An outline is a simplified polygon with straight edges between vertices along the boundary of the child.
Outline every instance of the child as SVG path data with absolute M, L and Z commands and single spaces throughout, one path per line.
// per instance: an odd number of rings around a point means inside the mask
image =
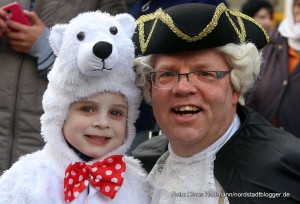
M 149 203 L 148 186 L 145 181 L 146 175 L 139 162 L 131 157 L 124 155 L 130 146 L 135 134 L 134 123 L 138 115 L 138 108 L 141 101 L 141 94 L 135 83 L 135 75 L 132 68 L 134 49 L 131 39 L 135 26 L 133 18 L 127 14 L 120 14 L 114 17 L 106 13 L 96 12 L 89 12 L 72 19 L 68 25 L 57 25 L 52 28 L 50 35 L 50 42 L 57 57 L 53 68 L 49 74 L 49 84 L 43 98 L 44 113 L 41 119 L 43 136 L 46 142 L 43 150 L 24 156 L 0 177 L 0 203 L 32 204 L 37 203 L 49 204 L 70 203 L 117 203 L 144 204 Z

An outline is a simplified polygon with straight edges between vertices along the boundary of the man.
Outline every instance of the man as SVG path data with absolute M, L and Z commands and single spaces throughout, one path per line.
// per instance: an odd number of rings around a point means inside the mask
M 245 105 L 246 94 L 253 86 L 259 75 L 262 56 L 259 50 L 269 41 L 265 30 L 254 20 L 238 12 L 228 10 L 224 4 L 216 6 L 201 4 L 186 4 L 169 8 L 164 11 L 160 9 L 154 13 L 140 17 L 137 21 L 138 26 L 136 35 L 134 39 L 137 47 L 136 54 L 142 56 L 135 60 L 135 69 L 139 76 L 137 82 L 143 89 L 145 98 L 151 103 L 155 117 L 165 136 L 157 136 L 138 147 L 132 154 L 142 161 L 145 167 L 150 173 L 147 180 L 152 186 L 152 203 L 210 203 L 229 203 L 233 204 L 248 203 L 300 203 L 300 140 L 288 133 L 275 128 L 255 112 Z

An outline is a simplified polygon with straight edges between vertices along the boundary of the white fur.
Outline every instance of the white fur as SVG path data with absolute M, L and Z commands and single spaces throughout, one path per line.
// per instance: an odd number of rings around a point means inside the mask
M 63 194 L 63 190 L 64 168 L 59 174 L 55 174 L 57 166 L 56 162 L 52 160 L 47 151 L 43 150 L 33 154 L 27 155 L 21 158 L 18 162 L 13 165 L 11 169 L 4 173 L 0 180 L 0 204 L 65 204 Z M 126 171 L 124 175 L 124 182 L 114 199 L 110 199 L 99 193 L 91 186 L 89 186 L 89 195 L 86 199 L 88 193 L 86 188 L 71 204 L 80 204 L 84 203 L 91 204 L 97 204 L 101 203 L 112 204 L 128 203 L 133 204 L 145 204 L 150 203 L 149 190 L 149 185 L 145 181 L 146 177 L 145 173 L 142 169 L 139 161 L 131 157 L 125 156 L 126 167 Z M 48 164 L 52 162 L 52 166 Z
M 63 177 L 65 169 L 71 162 L 82 161 L 67 144 L 62 131 L 63 124 L 68 115 L 70 104 L 81 99 L 106 91 L 120 93 L 124 95 L 128 103 L 127 129 L 124 143 L 117 149 L 99 158 L 94 158 L 89 164 L 114 154 L 124 154 L 129 148 L 135 136 L 135 129 L 134 124 L 138 116 L 138 110 L 142 97 L 139 89 L 135 83 L 135 74 L 133 70 L 134 46 L 131 39 L 136 25 L 133 18 L 128 14 L 120 14 L 114 17 L 100 11 L 83 13 L 71 20 L 68 24 L 56 25 L 51 29 L 49 40 L 54 52 L 57 56 L 53 68 L 48 75 L 49 83 L 43 98 L 44 113 L 41 118 L 42 132 L 46 144 L 43 150 L 21 158 L 17 163 L 0 178 L 0 203 L 63 203 Z M 121 189 L 113 201 L 98 193 L 89 201 L 95 189 L 91 188 L 87 199 L 87 191 L 83 192 L 73 203 L 92 203 L 104 201 L 108 203 L 148 203 L 148 188 L 145 182 L 146 173 L 135 159 L 126 157 L 126 178 Z M 94 47 L 99 42 L 111 45 L 112 49 L 105 59 L 99 59 L 93 51 Z M 79 40 L 77 36 L 81 32 L 85 32 L 85 39 Z M 118 33 L 110 32 L 110 27 L 117 27 Z M 135 195 L 134 200 L 130 197 Z

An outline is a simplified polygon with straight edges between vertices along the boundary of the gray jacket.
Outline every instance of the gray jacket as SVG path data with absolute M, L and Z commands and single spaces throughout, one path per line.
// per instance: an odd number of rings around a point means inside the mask
M 17 53 L 9 48 L 4 38 L 0 40 L 0 132 L 0 175 L 7 169 L 22 155 L 41 149 L 44 144 L 40 132 L 40 117 L 43 112 L 41 103 L 43 94 L 47 85 L 47 81 L 43 79 L 38 75 L 37 66 L 37 59 L 27 54 Z M 126 9 L 124 1 L 114 0 L 91 0 L 87 1 L 77 0 L 53 0 L 49 1 L 43 0 L 36 0 L 33 9 L 39 16 L 46 26 L 51 27 L 57 23 L 67 23 L 70 19 L 83 12 L 88 11 L 100 10 L 115 14 L 125 12 Z M 21 0 L 23 8 L 29 10 L 30 0 Z M 0 7 L 12 2 L 14 0 L 0 0 Z

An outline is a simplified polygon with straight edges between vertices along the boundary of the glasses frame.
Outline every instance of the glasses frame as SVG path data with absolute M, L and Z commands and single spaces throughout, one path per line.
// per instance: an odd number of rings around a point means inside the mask
M 161 71 L 153 71 L 149 72 L 148 76 L 148 80 L 150 81 L 152 86 L 157 88 L 164 89 L 171 89 L 177 86 L 180 80 L 180 76 L 186 76 L 186 77 L 189 83 L 190 81 L 191 83 L 190 74 L 195 73 L 215 73 L 215 76 L 217 77 L 213 77 L 217 80 L 219 80 L 223 78 L 228 74 L 231 73 L 231 70 L 223 71 L 215 71 L 199 70 L 185 73 L 181 73 L 170 71 L 163 70 Z M 177 75 L 177 84 L 171 87 L 160 87 L 155 85 L 155 81 L 154 76 L 158 73 L 165 73 L 167 72 L 172 73 Z M 213 83 L 211 82 L 203 82 L 206 83 Z

